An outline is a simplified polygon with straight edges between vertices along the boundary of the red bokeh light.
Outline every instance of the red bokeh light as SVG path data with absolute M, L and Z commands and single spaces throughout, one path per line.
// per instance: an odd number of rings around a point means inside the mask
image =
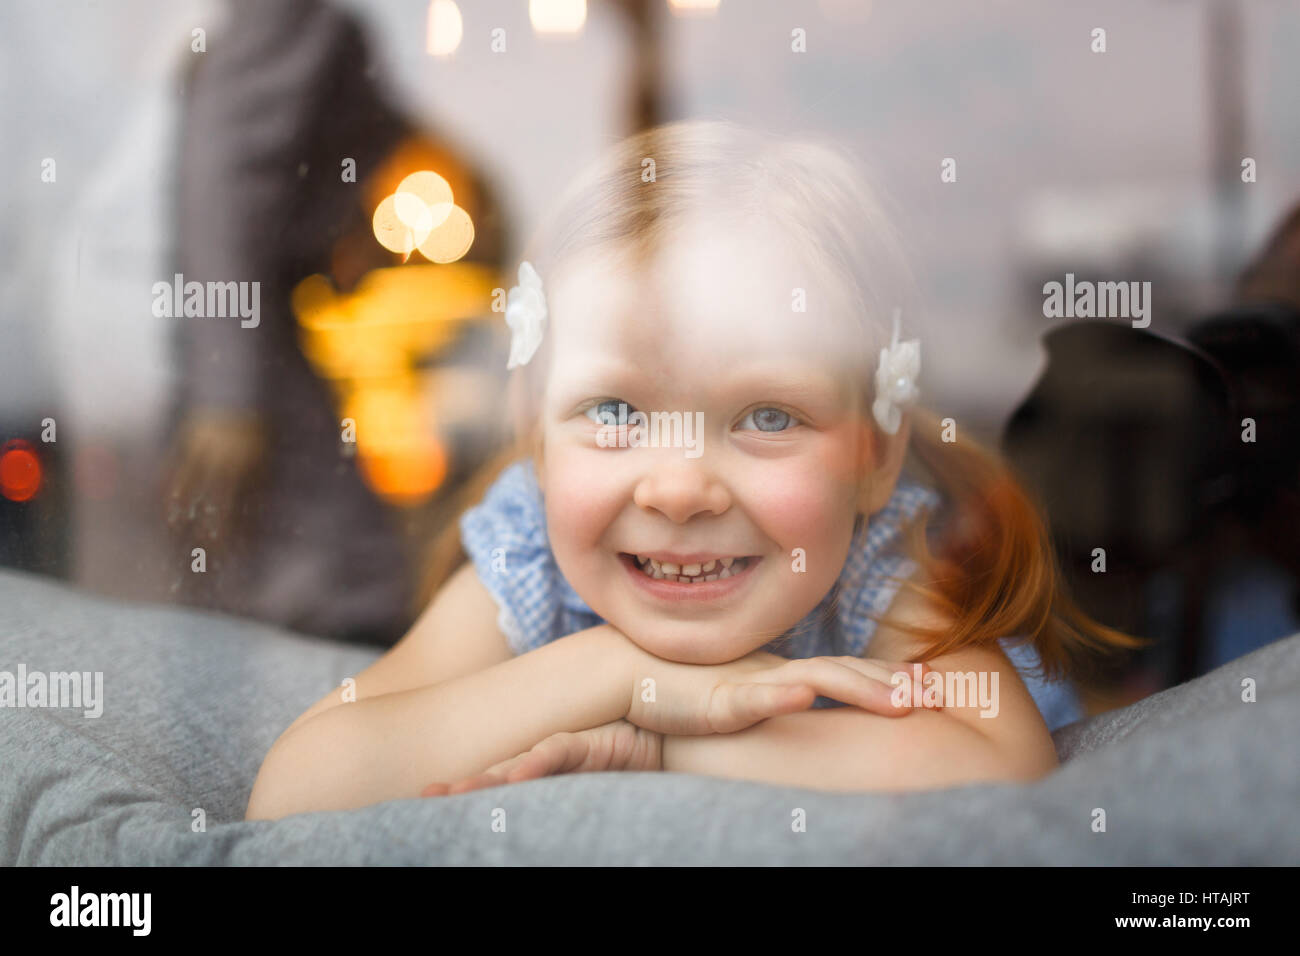
M 27 442 L 15 439 L 0 446 L 0 495 L 9 500 L 17 502 L 26 501 L 34 497 L 40 488 L 42 477 L 42 467 L 38 457 Z

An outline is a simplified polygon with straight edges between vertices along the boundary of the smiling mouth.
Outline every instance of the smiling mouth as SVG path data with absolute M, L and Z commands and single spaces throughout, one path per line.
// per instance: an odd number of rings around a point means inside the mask
M 620 553 L 621 557 L 649 579 L 686 583 L 701 583 L 725 579 L 742 574 L 758 556 L 727 557 L 698 564 L 679 565 L 629 553 Z

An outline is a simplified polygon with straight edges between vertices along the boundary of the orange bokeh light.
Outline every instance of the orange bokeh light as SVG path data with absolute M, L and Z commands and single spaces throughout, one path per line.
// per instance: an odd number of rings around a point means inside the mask
M 410 265 L 372 270 L 349 292 L 338 292 L 328 278 L 316 274 L 301 281 L 292 292 L 292 306 L 300 328 L 300 343 L 315 372 L 330 383 L 340 420 L 351 419 L 355 424 L 355 450 L 364 481 L 382 499 L 400 506 L 417 506 L 441 487 L 448 475 L 450 450 L 443 445 L 433 410 L 426 406 L 424 392 L 427 375 L 419 366 L 451 345 L 465 324 L 492 317 L 488 304 L 501 278 L 492 268 L 474 263 L 458 262 L 444 265 Z

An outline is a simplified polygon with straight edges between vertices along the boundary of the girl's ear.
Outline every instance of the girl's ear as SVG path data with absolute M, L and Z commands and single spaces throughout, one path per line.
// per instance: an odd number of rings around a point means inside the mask
M 859 510 L 867 516 L 876 513 L 888 502 L 893 493 L 904 462 L 910 438 L 911 424 L 911 414 L 904 412 L 898 434 L 887 435 L 874 424 L 866 429 L 872 451 L 865 462 L 866 468 L 862 484 L 862 492 L 859 498 Z

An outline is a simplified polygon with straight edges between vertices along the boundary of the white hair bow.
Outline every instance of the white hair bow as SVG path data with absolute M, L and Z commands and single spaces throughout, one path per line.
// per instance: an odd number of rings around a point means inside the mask
M 518 272 L 519 284 L 509 290 L 505 315 L 506 321 L 513 333 L 507 370 L 527 364 L 540 346 L 547 322 L 548 310 L 541 279 L 533 266 L 525 260 L 520 264 Z
M 881 349 L 879 365 L 875 377 L 876 395 L 873 405 L 873 414 L 883 430 L 892 436 L 897 433 L 901 424 L 902 408 L 913 403 L 920 393 L 915 381 L 920 372 L 920 342 L 916 339 L 900 342 L 901 309 L 895 309 L 891 346 Z

